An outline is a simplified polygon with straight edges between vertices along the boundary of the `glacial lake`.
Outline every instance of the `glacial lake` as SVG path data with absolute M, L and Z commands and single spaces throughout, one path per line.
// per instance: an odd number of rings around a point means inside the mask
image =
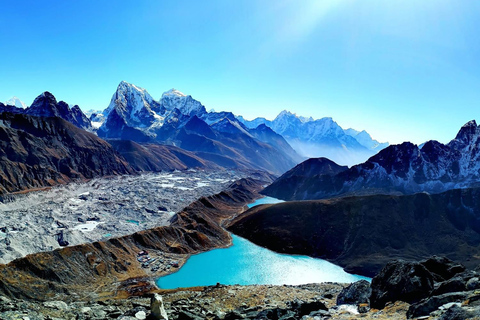
M 261 284 L 284 285 L 282 284 L 293 285 L 323 282 L 334 282 L 349 283 L 364 279 L 370 282 L 371 278 L 346 273 L 342 268 L 324 260 L 312 258 L 307 256 L 280 254 L 256 245 L 245 239 L 232 234 L 233 244 L 230 248 L 215 249 L 204 253 L 192 255 L 181 269 L 175 273 L 157 279 L 156 283 L 159 288 L 168 289 L 183 287 L 214 285 L 218 283 L 230 285 L 239 284 L 244 285 Z M 256 201 L 252 206 L 264 203 L 276 203 L 267 201 L 282 202 L 275 198 L 268 199 L 263 198 Z

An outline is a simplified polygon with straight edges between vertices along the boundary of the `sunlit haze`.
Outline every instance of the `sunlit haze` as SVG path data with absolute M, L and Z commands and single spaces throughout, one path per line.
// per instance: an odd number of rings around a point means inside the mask
M 0 5 L 3 27 L 0 33 L 2 72 L 0 79 L 0 102 L 16 95 L 28 105 L 43 91 L 50 91 L 60 100 L 79 105 L 83 110 L 106 108 L 118 84 L 123 80 L 144 88 L 157 100 L 164 91 L 174 88 L 191 95 L 210 109 L 231 111 L 248 119 L 259 117 L 273 118 L 284 108 L 302 116 L 331 117 L 342 127 L 368 131 L 376 140 L 398 143 L 405 141 L 420 143 L 432 139 L 445 143 L 452 139 L 463 124 L 472 119 L 480 120 L 480 43 L 477 38 L 480 27 L 480 1 L 295 1 L 220 1 L 3 1 Z

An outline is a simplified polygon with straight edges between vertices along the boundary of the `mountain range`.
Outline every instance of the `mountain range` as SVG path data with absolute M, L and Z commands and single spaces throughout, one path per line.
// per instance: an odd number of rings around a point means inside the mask
M 348 168 L 343 168 L 336 173 L 322 174 L 325 165 L 340 167 L 328 161 L 323 161 L 304 163 L 286 173 L 263 191 L 267 195 L 276 196 L 286 200 L 296 200 L 321 199 L 348 195 L 371 194 L 411 194 L 419 192 L 437 193 L 452 189 L 474 187 L 480 185 L 480 128 L 475 121 L 470 121 L 461 128 L 455 138 L 446 145 L 433 140 L 427 142 L 421 147 L 408 142 L 397 145 L 392 145 L 384 149 L 364 163 Z M 300 168 L 314 166 L 306 172 Z
M 101 113 L 104 120 L 97 132 L 99 137 L 110 139 L 132 140 L 138 143 L 158 143 L 175 146 L 194 153 L 201 158 L 223 167 L 234 168 L 249 168 L 265 170 L 277 174 L 284 172 L 292 167 L 302 159 L 282 137 L 269 128 L 261 128 L 257 130 L 249 129 L 236 119 L 231 112 L 207 112 L 205 108 L 201 103 L 190 96 L 173 89 L 164 93 L 158 102 L 144 89 L 123 81 L 119 85 L 111 100 L 110 105 Z M 100 119 L 97 114 L 95 120 Z
M 384 148 L 388 146 L 388 143 L 381 143 L 372 139 L 370 135 L 365 131 L 357 131 L 353 129 L 343 129 L 330 117 L 315 120 L 311 117 L 308 118 L 296 115 L 288 111 L 284 110 L 272 121 L 262 118 L 257 118 L 251 121 L 245 120 L 241 115 L 236 118 L 249 128 L 254 128 L 262 124 L 269 127 L 279 134 L 283 136 L 296 152 L 303 157 L 309 158 L 324 157 L 330 159 L 339 164 L 351 166 L 363 162 Z
M 71 123 L 80 128 L 90 131 L 93 129 L 90 121 L 77 104 L 72 107 L 64 101 L 57 102 L 56 98 L 49 92 L 44 92 L 36 98 L 29 108 L 17 98 L 15 97 L 9 100 L 9 105 L 0 104 L 0 112 L 6 112 L 22 114 L 39 117 L 59 117 Z

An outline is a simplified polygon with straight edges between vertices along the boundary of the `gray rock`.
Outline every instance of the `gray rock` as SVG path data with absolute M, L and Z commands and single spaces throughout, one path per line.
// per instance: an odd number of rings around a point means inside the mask
M 451 302 L 461 302 L 468 298 L 470 292 L 456 292 L 452 293 L 447 293 L 437 296 L 430 297 L 423 300 L 410 306 L 407 312 L 407 318 L 411 318 L 416 317 L 428 315 L 433 311 L 437 310 L 441 306 Z
M 160 320 L 168 320 L 168 317 L 166 312 L 164 308 L 163 300 L 161 296 L 161 295 L 155 293 L 152 297 L 151 300 L 150 306 L 151 310 L 151 315 L 153 319 Z
M 474 277 L 467 281 L 466 286 L 467 290 L 475 290 L 480 288 L 480 279 L 478 277 Z
M 61 310 L 68 310 L 69 308 L 69 306 L 63 301 L 46 301 L 48 302 L 44 302 L 43 305 L 44 307 L 56 309 Z
M 457 305 L 453 305 L 455 306 L 450 307 L 444 314 L 439 317 L 439 320 L 461 320 L 475 318 L 479 316 L 480 312 L 480 310 L 476 309 L 463 308 Z
M 135 314 L 135 318 L 139 320 L 145 320 L 147 315 L 146 316 L 146 312 L 142 310 L 143 311 L 139 311 Z
M 368 305 L 370 302 L 370 297 L 372 290 L 368 281 L 364 280 L 360 280 L 351 284 L 347 287 L 342 290 L 338 296 L 336 301 L 337 305 L 347 304 L 351 304 L 355 305 L 367 303 Z
M 89 307 L 82 307 L 80 310 L 81 313 L 89 313 L 92 309 Z
M 433 296 L 435 296 L 450 292 L 455 292 L 466 291 L 466 284 L 464 280 L 456 277 L 451 279 L 441 282 L 438 287 L 433 290 L 431 294 Z

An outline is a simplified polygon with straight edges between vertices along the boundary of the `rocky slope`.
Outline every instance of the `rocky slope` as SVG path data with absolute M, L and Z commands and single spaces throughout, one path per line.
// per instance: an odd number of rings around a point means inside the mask
M 480 188 L 450 190 L 440 194 L 429 195 L 425 193 L 403 196 L 383 195 L 356 197 L 349 197 L 327 200 L 286 202 L 273 205 L 264 205 L 253 208 L 236 218 L 229 226 L 229 230 L 257 244 L 279 252 L 303 254 L 326 259 L 344 267 L 346 271 L 368 276 L 374 276 L 385 263 L 394 258 L 413 259 L 420 259 L 434 254 L 443 255 L 471 267 L 479 265 L 478 245 L 480 245 Z
M 127 299 L 103 299 L 99 301 L 66 301 L 58 300 L 39 302 L 29 300 L 11 299 L 0 295 L 0 317 L 5 320 L 26 318 L 35 319 L 114 319 L 133 320 L 138 319 L 211 320 L 246 319 L 256 320 L 269 319 L 276 320 L 299 319 L 305 320 L 332 319 L 404 319 L 408 318 L 449 320 L 456 319 L 478 319 L 480 312 L 480 274 L 442 257 L 433 257 L 419 262 L 407 262 L 399 260 L 389 262 L 370 283 L 363 280 L 348 285 L 335 283 L 312 284 L 292 286 L 255 285 L 247 286 L 226 286 L 219 284 L 213 286 L 189 288 L 165 291 L 152 290 L 153 294 L 135 296 Z
M 137 171 L 152 171 L 154 172 L 176 170 L 185 170 L 191 168 L 214 169 L 220 169 L 220 167 L 214 163 L 203 159 L 193 153 L 174 146 L 155 144 L 154 143 L 140 144 L 130 140 L 110 140 L 108 141 L 117 152 L 124 157 L 129 164 Z
M 376 194 L 410 194 L 418 192 L 437 193 L 452 189 L 478 186 L 480 182 L 480 128 L 475 121 L 470 121 L 462 127 L 455 138 L 446 145 L 440 143 L 436 141 L 429 141 L 420 148 L 412 143 L 406 142 L 400 145 L 393 145 L 384 149 L 364 163 L 356 166 L 332 176 L 328 175 L 309 176 L 304 180 L 300 179 L 296 182 L 279 180 L 275 182 L 275 187 L 265 189 L 264 193 L 274 197 L 280 196 L 277 191 L 282 189 L 282 200 L 297 200 L 320 199 L 349 195 Z
M 157 277 L 171 269 L 172 260 L 182 264 L 188 254 L 229 245 L 231 241 L 229 234 L 220 226 L 224 221 L 233 217 L 244 209 L 245 204 L 256 198 L 261 187 L 266 182 L 249 179 L 243 179 L 233 183 L 230 187 L 218 194 L 201 199 L 188 206 L 174 217 L 170 226 L 159 227 L 104 241 L 68 247 L 53 251 L 33 254 L 13 261 L 6 265 L 0 265 L 0 291 L 4 296 L 42 300 L 59 298 L 78 297 L 89 299 L 97 299 L 101 297 L 123 296 L 152 290 L 154 286 L 148 277 Z M 149 250 L 151 257 L 156 257 L 158 268 L 150 270 L 142 268 L 137 260 L 137 253 L 142 250 Z
M 60 118 L 47 118 L 3 112 L 0 116 L 0 193 L 13 192 L 28 189 L 54 185 L 78 179 L 88 179 L 103 175 L 123 174 L 132 173 L 133 169 L 126 162 L 109 144 L 95 135 L 85 131 Z

